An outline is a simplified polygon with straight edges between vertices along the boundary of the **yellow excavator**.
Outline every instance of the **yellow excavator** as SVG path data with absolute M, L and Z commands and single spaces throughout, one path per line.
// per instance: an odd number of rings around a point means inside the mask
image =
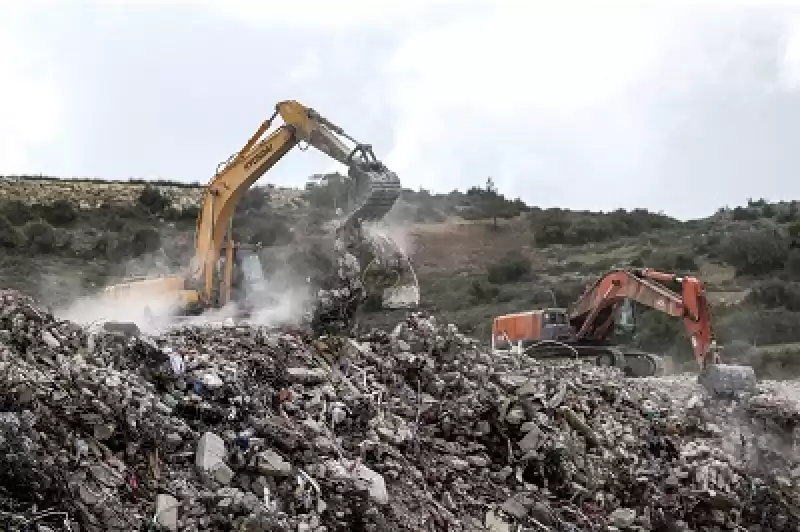
M 305 150 L 310 145 L 348 168 L 347 179 L 352 201 L 349 210 L 332 224 L 338 238 L 363 238 L 365 233 L 363 224 L 378 221 L 388 213 L 401 193 L 401 186 L 397 175 L 376 158 L 370 145 L 359 143 L 316 111 L 296 101 L 289 100 L 278 103 L 272 116 L 262 123 L 243 148 L 220 165 L 204 192 L 196 227 L 194 256 L 188 268 L 183 273 L 155 278 L 130 280 L 104 288 L 104 296 L 115 299 L 132 298 L 166 310 L 170 314 L 185 315 L 198 314 L 208 309 L 220 308 L 231 302 L 239 303 L 258 294 L 258 285 L 263 286 L 263 272 L 257 250 L 232 240 L 232 220 L 237 203 L 251 186 L 296 145 Z M 372 231 L 369 236 L 376 256 L 390 252 L 394 261 L 399 257 L 402 264 L 393 286 L 384 287 L 384 305 L 389 307 L 414 306 L 419 302 L 419 287 L 408 257 L 396 243 L 379 231 Z M 273 122 L 278 116 L 284 122 L 270 133 Z M 393 294 L 403 293 L 402 301 L 393 301 Z

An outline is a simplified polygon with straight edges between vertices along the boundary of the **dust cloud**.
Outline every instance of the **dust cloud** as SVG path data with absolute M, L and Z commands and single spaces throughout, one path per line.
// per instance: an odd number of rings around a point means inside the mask
M 178 306 L 172 298 L 158 296 L 150 293 L 114 296 L 101 292 L 99 293 L 80 297 L 71 304 L 61 309 L 54 309 L 54 314 L 59 318 L 86 325 L 92 325 L 104 322 L 131 322 L 136 324 L 142 332 L 151 334 L 156 333 L 173 322 L 168 317 L 176 315 Z
M 180 316 L 180 302 L 174 296 L 174 287 L 185 272 L 174 268 L 174 263 L 161 251 L 121 263 L 116 269 L 126 281 L 152 279 L 147 283 L 127 293 L 100 291 L 88 294 L 81 290 L 77 280 L 71 284 L 74 295 L 67 304 L 53 310 L 61 318 L 88 325 L 105 321 L 134 322 L 144 333 L 154 333 L 179 324 L 216 326 L 230 323 L 243 310 L 249 311 L 248 323 L 266 327 L 278 327 L 302 324 L 310 314 L 316 301 L 317 287 L 312 280 L 313 266 L 296 260 L 304 243 L 296 240 L 287 246 L 263 249 L 259 254 L 262 265 L 262 278 L 250 280 L 253 288 L 246 295 L 246 300 L 241 306 L 233 303 L 217 309 L 210 309 L 197 316 Z M 391 307 L 409 307 L 419 302 L 419 287 L 416 276 L 408 258 L 413 248 L 412 222 L 398 209 L 394 209 L 382 222 L 364 224 L 365 233 L 382 258 L 400 255 L 400 260 L 404 262 L 404 280 L 384 293 L 384 301 Z M 315 242 L 317 252 L 328 243 L 333 250 L 333 239 L 329 242 Z M 125 282 L 109 280 L 109 285 Z
M 152 253 L 147 253 L 135 258 L 129 259 L 114 265 L 112 271 L 117 274 L 92 291 L 80 288 L 77 282 L 70 283 L 72 287 L 68 302 L 57 306 L 53 311 L 57 317 L 89 326 L 105 322 L 133 322 L 145 333 L 156 333 L 172 324 L 179 308 L 179 303 L 169 288 L 175 284 L 183 269 L 176 269 L 163 248 Z M 150 280 L 136 290 L 109 292 L 104 289 L 109 286 L 142 280 Z M 189 264 L 188 257 L 180 262 Z M 58 275 L 61 280 L 69 277 Z
M 413 251 L 413 243 L 412 222 L 401 218 L 397 216 L 389 217 L 383 222 L 367 223 L 363 225 L 364 234 L 371 242 L 381 260 L 386 260 L 392 258 L 401 262 L 402 277 L 396 285 L 385 289 L 383 296 L 383 305 L 390 308 L 407 308 L 418 305 L 420 298 L 420 292 L 418 278 L 409 257 Z

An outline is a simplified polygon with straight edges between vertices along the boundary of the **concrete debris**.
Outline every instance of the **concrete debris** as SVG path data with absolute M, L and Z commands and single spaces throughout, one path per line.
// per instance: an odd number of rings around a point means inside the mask
M 0 530 L 346 531 L 679 531 L 796 531 L 800 525 L 800 408 L 768 387 L 737 398 L 711 399 L 695 381 L 677 378 L 627 380 L 618 370 L 572 361 L 548 364 L 523 357 L 498 359 L 450 326 L 442 326 L 432 317 L 412 313 L 391 332 L 376 330 L 348 337 L 268 330 L 255 327 L 180 327 L 156 337 L 92 332 L 55 318 L 18 293 L 0 293 Z

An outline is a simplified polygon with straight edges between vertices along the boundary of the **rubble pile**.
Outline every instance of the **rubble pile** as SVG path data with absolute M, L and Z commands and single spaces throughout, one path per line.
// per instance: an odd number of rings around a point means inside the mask
M 392 331 L 372 331 L 357 338 L 271 331 L 254 327 L 181 327 L 155 337 L 134 337 L 95 331 L 57 320 L 18 293 L 0 293 L 0 530 L 44 530 L 439 531 L 725 530 L 786 531 L 800 528 L 800 470 L 796 408 L 766 392 L 737 400 L 711 401 L 695 383 L 678 379 L 627 380 L 616 370 L 567 361 L 548 365 L 521 357 L 495 357 L 451 326 L 440 326 L 434 318 L 413 314 Z

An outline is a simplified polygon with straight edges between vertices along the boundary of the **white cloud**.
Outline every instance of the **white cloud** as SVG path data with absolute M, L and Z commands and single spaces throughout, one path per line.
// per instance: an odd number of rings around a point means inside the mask
M 35 166 L 33 151 L 55 138 L 61 125 L 61 99 L 46 59 L 40 55 L 41 50 L 14 34 L 10 27 L 14 19 L 3 17 L 13 12 L 9 9 L 5 11 L 0 8 L 0 19 L 4 20 L 0 27 L 0 173 L 10 174 L 25 171 Z
M 660 13 L 585 8 L 579 15 L 573 9 L 538 5 L 509 5 L 500 3 L 488 13 L 459 15 L 445 25 L 407 34 L 385 68 L 385 85 L 395 124 L 395 145 L 387 161 L 401 174 L 421 183 L 445 183 L 445 188 L 464 187 L 463 178 L 483 155 L 490 160 L 482 160 L 502 189 L 513 195 L 525 195 L 524 182 L 540 178 L 561 180 L 560 169 L 540 143 L 544 135 L 578 145 L 575 151 L 599 164 L 628 166 L 642 154 L 629 148 L 648 148 L 646 124 L 630 107 L 636 104 L 635 89 L 650 78 L 659 65 L 670 27 Z M 615 138 L 626 138 L 627 157 L 621 157 Z M 481 183 L 485 176 L 471 176 Z M 538 201 L 530 193 L 527 200 Z
M 800 17 L 791 17 L 786 22 L 787 31 L 784 43 L 783 54 L 779 57 L 780 81 L 783 87 L 790 90 L 796 89 L 800 87 Z
M 603 209 L 644 205 L 685 216 L 711 213 L 720 203 L 741 202 L 746 196 L 800 194 L 787 180 L 793 165 L 792 150 L 773 142 L 784 130 L 792 136 L 786 98 L 800 83 L 800 18 L 777 24 L 784 11 L 750 13 L 682 0 L 625 2 L 477 0 L 473 1 L 387 0 L 381 2 L 304 0 L 282 3 L 253 0 L 177 0 L 172 2 L 99 0 L 91 4 L 62 2 L 86 10 L 60 11 L 60 41 L 38 25 L 0 14 L 0 53 L 0 116 L 9 126 L 0 127 L 0 173 L 18 169 L 75 175 L 157 175 L 194 180 L 210 174 L 209 165 L 240 145 L 276 99 L 296 98 L 315 107 L 363 141 L 375 143 L 376 152 L 410 185 L 445 191 L 481 183 L 490 174 L 505 193 L 538 204 Z M 266 178 L 274 182 L 299 184 L 306 174 L 326 169 L 325 157 L 290 156 Z M 188 21 L 177 38 L 171 30 L 177 4 Z M 74 159 L 56 154 L 66 138 L 75 138 Z M 61 166 L 40 166 L 39 151 Z M 107 42 L 108 50 L 94 48 L 92 42 Z M 64 52 L 58 43 L 78 44 Z M 14 6 L 42 5 L 31 0 Z M 136 36 L 148 35 L 145 47 Z M 130 146 L 147 147 L 133 154 Z
M 294 0 L 290 2 L 276 2 L 257 0 L 186 0 L 186 4 L 200 5 L 241 22 L 272 26 L 290 26 L 311 32 L 316 29 L 326 30 L 355 28 L 373 25 L 383 26 L 414 18 L 434 5 L 453 4 L 455 2 L 445 2 L 434 0 L 389 0 L 375 1 L 353 0 L 340 0 L 335 2 L 323 0 Z M 301 41 L 304 37 L 301 31 L 297 38 Z M 313 33 L 309 33 L 308 37 L 313 37 Z

